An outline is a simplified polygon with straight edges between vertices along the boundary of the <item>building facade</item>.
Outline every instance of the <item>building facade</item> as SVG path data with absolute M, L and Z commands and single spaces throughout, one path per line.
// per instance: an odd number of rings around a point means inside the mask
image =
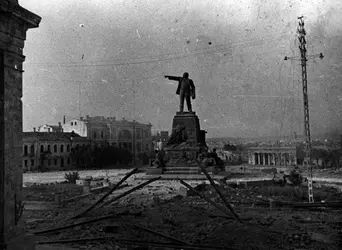
M 128 149 L 132 152 L 136 151 L 136 154 L 150 152 L 153 148 L 151 131 L 152 125 L 150 124 L 143 124 L 138 122 L 125 120 L 118 120 L 114 117 L 95 116 L 95 117 L 86 116 L 79 119 L 74 119 L 62 125 L 64 132 L 71 132 L 73 131 L 83 137 L 85 137 L 94 144 L 101 145 L 108 144 L 119 147 Z
M 280 166 L 296 166 L 297 164 L 297 156 L 296 147 L 257 147 L 255 148 L 249 148 L 248 151 L 248 160 L 249 164 L 253 165 Z
M 67 169 L 73 167 L 74 162 L 71 157 L 71 151 L 78 146 L 90 144 L 89 140 L 74 133 L 50 132 L 24 132 L 23 135 L 23 158 L 22 156 L 23 161 L 22 165 L 24 171 L 31 171 L 40 170 L 41 168 L 54 169 Z

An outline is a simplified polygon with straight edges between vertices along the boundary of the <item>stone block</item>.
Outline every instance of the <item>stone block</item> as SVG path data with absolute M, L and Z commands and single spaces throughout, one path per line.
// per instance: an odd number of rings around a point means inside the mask
M 196 196 L 196 195 L 193 191 L 188 189 L 188 188 L 181 186 L 178 190 L 178 194 L 181 196 L 185 197 L 192 196 Z

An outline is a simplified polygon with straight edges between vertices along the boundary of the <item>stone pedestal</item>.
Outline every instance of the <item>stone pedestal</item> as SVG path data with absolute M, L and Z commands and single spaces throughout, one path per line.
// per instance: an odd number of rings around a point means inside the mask
M 163 173 L 167 174 L 171 173 L 176 174 L 196 174 L 201 173 L 200 169 L 195 161 L 200 153 L 209 151 L 205 141 L 205 131 L 200 129 L 200 125 L 199 120 L 195 112 L 177 112 L 173 120 L 172 127 L 172 133 L 176 132 L 178 126 L 185 127 L 187 137 L 187 141 L 181 143 L 177 145 L 170 145 L 164 147 L 165 155 L 165 164 L 166 166 Z
M 173 120 L 172 129 L 172 133 L 176 128 L 178 126 L 185 126 L 186 128 L 186 132 L 188 137 L 188 141 L 190 142 L 199 143 L 200 141 L 201 136 L 199 120 L 195 112 L 177 112 L 176 115 Z
M 22 131 L 22 83 L 23 63 L 25 59 L 23 54 L 24 42 L 26 38 L 26 33 L 28 29 L 38 27 L 41 18 L 18 5 L 18 0 L 8 0 L 6 1 L 0 1 L 0 115 L 0 218 L 0 248 L 2 244 L 8 245 L 8 249 L 30 249 L 29 243 L 20 245 L 15 245 L 19 238 L 24 241 L 28 240 L 24 237 L 25 229 L 21 214 L 23 202 L 22 197 L 22 174 L 22 154 L 23 150 Z

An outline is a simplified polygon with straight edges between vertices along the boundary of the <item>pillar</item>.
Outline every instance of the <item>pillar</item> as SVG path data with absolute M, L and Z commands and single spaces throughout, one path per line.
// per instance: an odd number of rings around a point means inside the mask
M 273 166 L 276 166 L 276 155 L 274 154 L 272 154 L 272 160 Z
M 19 5 L 17 0 L 0 1 L 0 115 L 0 194 L 0 245 L 7 245 L 7 249 L 23 249 L 23 247 L 15 243 L 24 238 L 25 228 L 20 211 L 23 205 L 22 196 L 22 149 L 23 140 L 22 135 L 22 85 L 23 63 L 25 59 L 23 52 L 24 44 L 26 37 L 26 33 L 28 29 L 38 27 L 41 18 L 23 8 Z
M 258 165 L 261 165 L 261 157 L 260 153 L 257 153 L 258 159 Z
M 266 158 L 265 153 L 262 153 L 263 161 L 263 165 L 266 165 Z

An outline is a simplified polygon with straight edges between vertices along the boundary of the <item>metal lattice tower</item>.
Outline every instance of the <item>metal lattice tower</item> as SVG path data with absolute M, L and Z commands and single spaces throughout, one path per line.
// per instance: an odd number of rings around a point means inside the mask
M 299 21 L 299 26 L 297 29 L 298 34 L 298 38 L 300 43 L 299 49 L 301 54 L 301 59 L 300 57 L 301 64 L 303 96 L 304 106 L 304 124 L 305 146 L 305 150 L 306 156 L 304 161 L 304 165 L 308 171 L 308 189 L 309 201 L 310 203 L 314 202 L 312 181 L 313 177 L 312 171 L 311 152 L 311 137 L 310 133 L 309 112 L 308 92 L 307 77 L 307 64 L 308 58 L 307 60 L 306 40 L 305 38 L 306 32 L 304 28 L 304 23 L 303 16 L 298 17 Z M 319 55 L 320 59 L 324 58 L 321 52 Z M 295 58 L 285 57 L 285 61 L 286 60 Z M 312 56 L 317 56 L 316 54 Z

